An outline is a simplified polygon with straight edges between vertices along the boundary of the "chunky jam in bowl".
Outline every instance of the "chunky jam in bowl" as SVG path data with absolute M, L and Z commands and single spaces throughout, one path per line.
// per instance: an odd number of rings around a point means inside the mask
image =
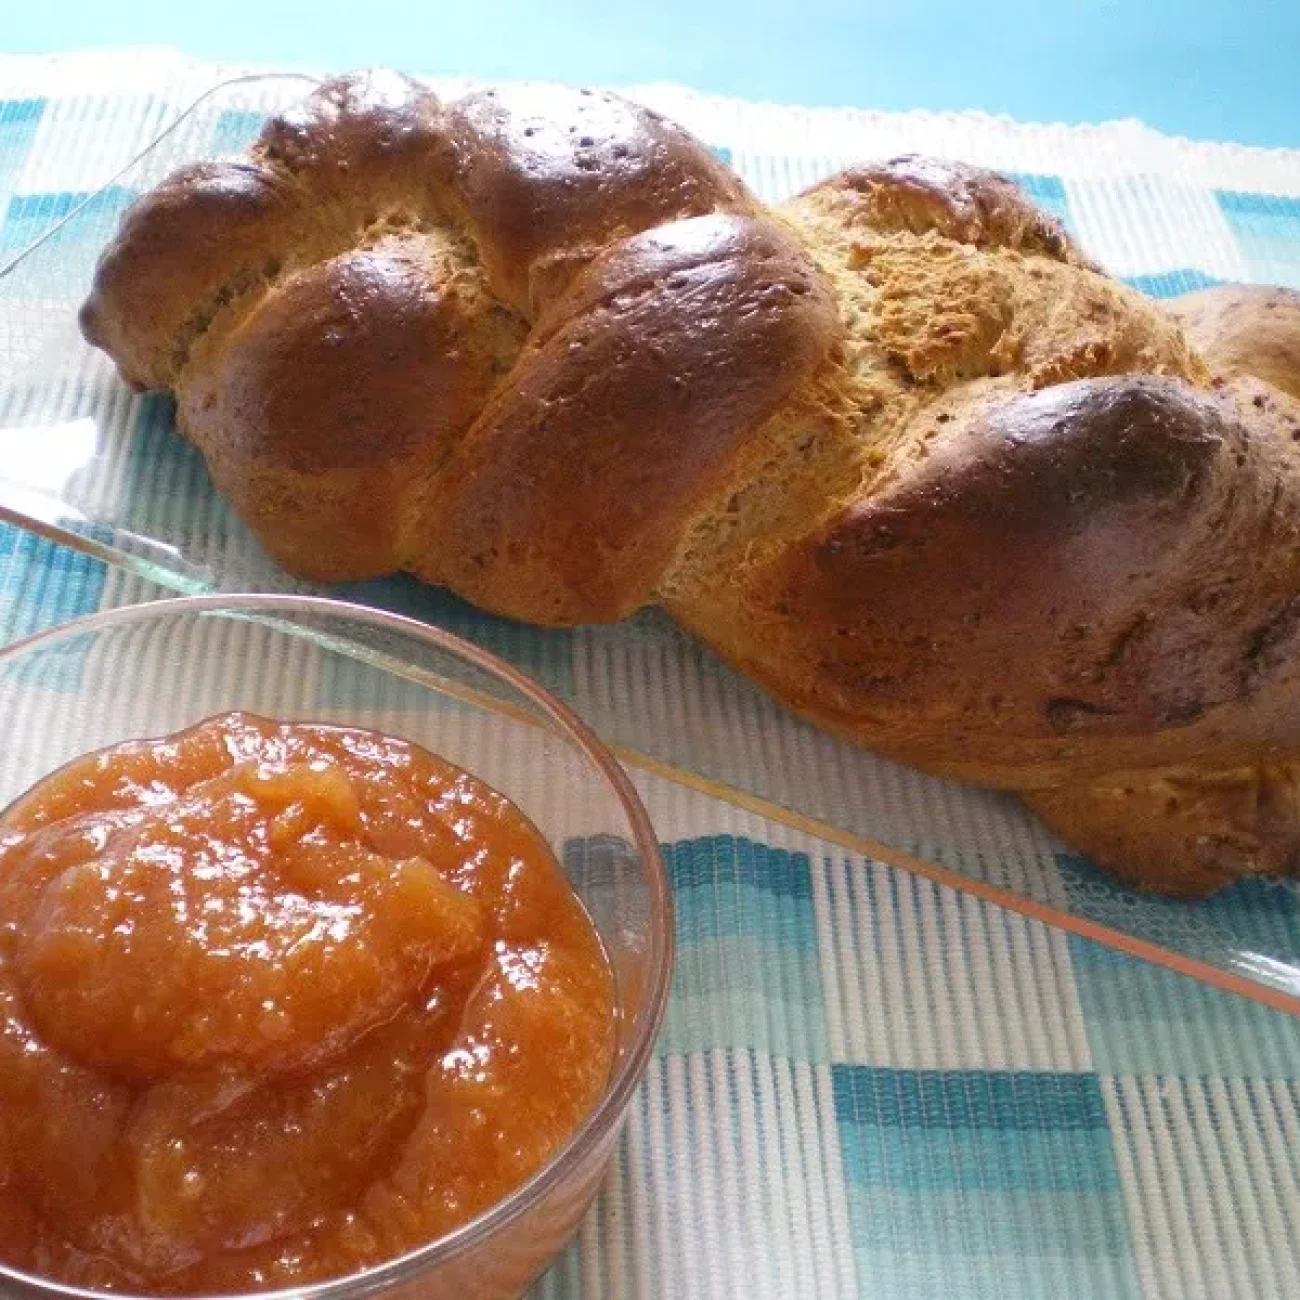
M 409 743 L 369 731 L 277 722 L 229 713 L 162 740 L 129 743 L 79 759 L 41 782 L 0 817 L 0 1262 L 81 1286 L 155 1294 L 236 1292 L 297 1284 L 352 1273 L 442 1235 L 489 1207 L 538 1169 L 577 1128 L 605 1089 L 613 1055 L 614 997 L 611 973 L 595 930 L 539 833 L 508 800 L 472 776 Z

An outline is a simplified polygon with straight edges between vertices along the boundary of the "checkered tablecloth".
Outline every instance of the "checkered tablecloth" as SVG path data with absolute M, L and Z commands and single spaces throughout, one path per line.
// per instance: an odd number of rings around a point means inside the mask
M 668 1021 L 602 1197 L 571 1248 L 536 1290 L 551 1300 L 728 1300 L 740 1296 L 781 1300 L 994 1300 L 1293 1300 L 1300 1295 L 1300 1021 L 801 833 L 656 775 L 635 777 L 666 848 L 679 910 L 679 960 Z M 992 118 L 804 111 L 709 100 L 669 86 L 640 91 L 728 154 L 762 193 L 780 194 L 850 158 L 915 149 L 956 155 L 1011 171 L 1112 270 L 1157 295 L 1227 279 L 1300 284 L 1300 154 L 1189 144 L 1126 122 L 1108 128 L 1025 127 Z M 187 93 L 218 78 L 220 70 L 156 54 L 0 63 L 0 253 L 13 251 L 125 161 Z M 10 526 L 0 527 L 0 638 L 6 640 L 98 608 L 164 594 L 139 578 Z M 1300 951 L 1296 894 L 1262 885 L 1220 905 L 1236 933 Z M 533 646 L 524 631 L 501 630 L 502 650 L 525 662 Z M 570 673 L 590 650 L 574 643 Z M 610 690 L 624 678 L 587 675 Z

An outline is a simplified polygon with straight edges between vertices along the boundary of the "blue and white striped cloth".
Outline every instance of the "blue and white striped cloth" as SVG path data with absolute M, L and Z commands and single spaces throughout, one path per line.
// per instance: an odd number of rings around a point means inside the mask
M 605 1190 L 573 1246 L 536 1289 L 546 1300 L 896 1300 L 1292 1300 L 1300 1295 L 1300 1020 L 831 842 L 648 769 L 633 773 L 666 848 L 679 908 L 680 955 L 668 1021 Z M 744 105 L 659 86 L 638 92 L 728 154 L 760 192 L 775 198 L 853 158 L 918 148 L 1009 169 L 1115 272 L 1157 295 L 1226 279 L 1300 284 L 1300 154 L 1188 144 L 1126 122 L 1105 128 L 1027 127 L 985 117 L 837 113 Z M 613 710 L 633 711 L 643 748 L 699 754 L 699 769 L 728 776 L 727 762 L 805 769 L 818 789 L 849 779 L 773 731 L 655 618 L 627 633 L 537 634 L 397 583 L 369 593 L 450 624 L 513 659 L 576 702 L 601 727 Z M 0 263 L 127 161 L 155 130 L 224 70 L 152 54 L 0 62 Z M 980 836 L 987 880 L 1022 888 L 1019 862 L 1049 863 L 1049 901 L 1192 951 L 1217 942 L 1262 960 L 1300 954 L 1300 910 L 1294 889 L 1249 885 L 1202 909 L 1149 904 L 1138 921 L 1115 919 L 1129 903 L 1016 814 L 878 770 L 874 782 L 836 796 L 867 808 L 865 832 L 933 857 L 940 822 L 959 851 Z M 8 525 L 0 525 L 0 640 L 101 608 L 166 594 L 138 575 Z M 143 532 L 216 538 L 206 558 L 220 568 L 224 546 L 242 545 L 205 496 L 201 465 L 171 441 L 159 403 L 131 399 L 132 461 L 116 481 Z M 12 470 L 35 394 L 6 392 L 0 327 L 0 474 Z M 216 148 L 238 145 L 255 118 L 215 118 Z M 86 252 L 69 245 L 48 264 L 73 266 Z

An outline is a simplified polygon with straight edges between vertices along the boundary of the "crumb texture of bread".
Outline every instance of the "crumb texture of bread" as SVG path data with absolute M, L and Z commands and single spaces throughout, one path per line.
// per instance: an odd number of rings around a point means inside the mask
M 364 73 L 327 82 L 299 108 L 271 120 L 244 158 L 184 167 L 132 208 L 101 258 L 81 326 L 132 387 L 172 389 L 182 432 L 201 449 L 218 488 L 286 570 L 326 583 L 408 571 L 500 614 L 550 626 L 612 620 L 657 603 L 795 710 L 837 734 L 933 772 L 1018 792 L 1071 843 L 1132 883 L 1174 894 L 1206 893 L 1239 876 L 1300 868 L 1300 293 L 1229 285 L 1161 305 L 1112 279 L 1008 179 L 963 163 L 910 156 L 852 167 L 774 210 L 679 126 L 616 95 L 534 85 L 482 90 L 448 103 L 397 74 Z

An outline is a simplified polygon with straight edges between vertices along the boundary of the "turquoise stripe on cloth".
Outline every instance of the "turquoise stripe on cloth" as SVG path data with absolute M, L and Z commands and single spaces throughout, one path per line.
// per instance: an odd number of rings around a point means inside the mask
M 26 532 L 7 523 L 0 523 L 0 644 L 14 640 L 99 609 L 108 567 L 102 562 Z
M 33 141 L 46 105 L 44 97 L 0 101 L 0 212 L 5 209 Z
M 674 994 L 660 1042 L 660 1051 L 671 1055 L 718 1046 L 758 1050 L 819 1063 L 828 1060 L 828 1045 L 808 857 L 744 839 L 720 836 L 664 846 L 677 908 L 679 953 L 674 979 Z
M 1172 298 L 1225 283 L 1194 268 L 1181 268 L 1176 270 L 1146 275 L 1125 276 L 1126 281 L 1134 288 L 1157 299 Z
M 1219 205 L 1241 250 L 1251 279 L 1300 288 L 1300 197 L 1285 197 L 1277 195 L 1220 190 L 1216 194 Z
M 879 1280 L 881 1295 L 1031 1297 L 1061 1294 L 1136 1296 L 1124 1200 L 1098 1078 L 1091 1074 L 906 1071 L 833 1067 L 833 1088 L 852 1213 L 859 1229 L 858 1258 L 863 1273 Z
M 1041 208 L 1062 221 L 1069 227 L 1071 219 L 1068 196 L 1064 182 L 1061 177 L 1049 174 L 1010 171 L 1005 174 L 1012 180 Z
M 1295 1079 L 1300 1066 L 1300 1018 L 1280 1017 L 1257 1003 L 1182 979 L 1168 970 L 1072 936 L 1068 939 L 1088 1035 L 1096 1068 L 1109 1074 L 1141 1074 L 1159 1077 Z

